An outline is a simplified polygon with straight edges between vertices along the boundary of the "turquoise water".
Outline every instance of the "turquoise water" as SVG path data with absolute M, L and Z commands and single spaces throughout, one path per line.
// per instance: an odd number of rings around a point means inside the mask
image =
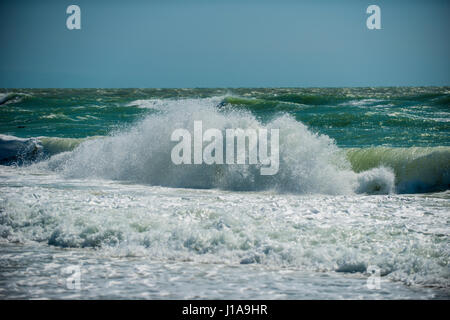
M 249 120 L 246 126 L 256 120 L 261 127 L 277 124 L 281 129 L 297 125 L 305 129 L 308 133 L 295 132 L 292 144 L 293 153 L 298 153 L 305 139 L 311 142 L 330 143 L 344 154 L 353 171 L 358 173 L 382 166 L 394 170 L 397 193 L 408 193 L 442 191 L 448 189 L 450 180 L 450 87 L 411 88 L 357 88 L 259 89 L 27 89 L 4 91 L 0 95 L 1 106 L 0 133 L 7 136 L 34 139 L 28 147 L 24 142 L 4 148 L 0 155 L 0 163 L 7 164 L 41 160 L 62 152 L 71 151 L 83 141 L 122 135 L 128 142 L 114 143 L 115 157 L 135 142 L 141 144 L 134 149 L 129 151 L 114 169 L 105 167 L 77 174 L 82 176 L 91 175 L 111 178 L 110 174 L 99 171 L 111 170 L 116 173 L 115 178 L 142 182 L 156 185 L 209 188 L 224 185 L 217 181 L 217 175 L 199 183 L 168 181 L 154 175 L 150 177 L 144 162 L 156 160 L 144 155 L 138 159 L 141 163 L 132 165 L 127 157 L 142 153 L 144 148 L 153 149 L 154 154 L 164 154 L 169 161 L 171 132 L 161 133 L 174 123 L 179 123 L 187 127 L 191 126 L 197 112 L 212 115 L 206 121 L 222 127 L 240 115 Z M 250 185 L 232 182 L 226 189 L 258 190 L 267 189 L 268 183 Z M 335 150 L 322 146 L 323 157 L 334 157 Z M 306 189 L 294 181 L 295 186 L 287 190 L 296 192 Z M 79 161 L 95 162 L 108 156 L 104 153 L 97 159 L 79 159 Z M 126 136 L 133 127 L 145 131 Z M 287 133 L 284 139 L 282 148 L 287 148 L 290 137 Z M 289 175 L 295 174 L 296 169 L 287 164 Z M 288 180 L 283 178 L 278 184 L 286 184 Z M 309 138 L 310 134 L 316 135 L 319 139 Z M 145 146 L 154 141 L 157 146 Z M 158 171 L 165 166 L 156 165 Z M 215 172 L 225 170 L 222 166 Z M 129 171 L 131 167 L 141 169 Z M 125 175 L 140 176 L 135 178 Z M 303 157 L 297 154 L 293 157 Z
M 107 134 L 155 112 L 152 108 L 144 108 L 133 101 L 151 99 L 170 99 L 223 97 L 222 104 L 247 109 L 260 118 L 266 120 L 280 113 L 290 114 L 314 131 L 327 135 L 336 140 L 338 145 L 344 147 L 388 146 L 397 147 L 424 146 L 450 146 L 450 87 L 439 88 L 344 88 L 294 89 L 40 89 L 0 90 L 0 95 L 9 94 L 9 100 L 1 106 L 0 133 L 22 137 L 35 137 L 40 136 L 77 138 Z
M 1 90 L 0 100 L 0 298 L 133 298 L 302 299 L 307 298 L 448 299 L 450 284 L 450 219 L 450 88 L 237 89 L 83 89 Z M 176 165 L 171 162 L 171 151 L 175 144 L 169 137 L 176 128 L 192 128 L 193 121 L 202 121 L 204 128 L 236 128 L 279 129 L 279 172 L 272 176 L 261 176 L 257 165 Z M 74 266 L 81 269 L 81 289 L 67 288 L 66 269 Z M 365 285 L 374 267 L 379 271 L 381 286 L 376 291 Z

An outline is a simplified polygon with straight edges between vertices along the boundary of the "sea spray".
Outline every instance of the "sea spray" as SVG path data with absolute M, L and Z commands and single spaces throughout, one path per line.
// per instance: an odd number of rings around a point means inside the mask
M 216 107 L 221 98 L 162 100 L 140 102 L 159 109 L 160 112 L 148 116 L 128 129 L 118 131 L 107 137 L 83 142 L 75 150 L 52 157 L 46 164 L 50 168 L 62 172 L 65 176 L 83 178 L 94 177 L 173 187 L 206 188 L 219 188 L 229 190 L 275 190 L 279 192 L 340 194 L 363 193 L 367 192 L 388 193 L 393 191 L 394 178 L 388 169 L 381 168 L 368 174 L 364 172 L 357 174 L 351 170 L 350 164 L 332 139 L 325 135 L 313 133 L 304 125 L 287 114 L 280 114 L 269 121 L 263 122 L 255 117 L 252 113 L 244 110 L 229 109 L 222 111 Z M 194 121 L 202 121 L 204 129 L 217 128 L 225 134 L 226 130 L 235 128 L 250 129 L 279 129 L 280 158 L 279 171 L 275 176 L 261 176 L 259 172 L 261 168 L 261 164 L 220 164 L 174 165 L 171 160 L 171 153 L 174 143 L 170 138 L 173 131 L 179 128 L 187 128 L 192 131 Z M 370 186 L 367 190 L 364 186 Z
M 81 264 L 86 297 L 187 298 L 222 298 L 232 291 L 240 298 L 273 298 L 274 289 L 287 298 L 317 297 L 430 298 L 449 297 L 449 228 L 448 224 L 450 148 L 448 138 L 449 88 L 358 88 L 262 89 L 162 89 L 22 90 L 33 95 L 9 100 L 2 107 L 1 133 L 10 135 L 9 139 L 30 141 L 45 156 L 35 158 L 18 144 L 9 149 L 14 157 L 18 150 L 26 161 L 18 165 L 0 166 L 0 262 L 1 296 L 11 298 L 71 298 L 73 293 L 56 290 L 61 268 Z M 207 120 L 206 128 L 283 128 L 280 136 L 282 172 L 262 181 L 258 166 L 201 166 L 176 172 L 176 166 L 165 167 L 173 142 L 166 140 L 174 127 L 192 126 L 194 119 Z M 366 291 L 366 276 L 373 265 L 381 275 L 381 290 Z M 398 192 L 448 191 L 422 194 L 388 194 L 394 189 Z M 190 189 L 172 188 L 181 182 L 195 185 Z M 229 91 L 245 99 L 223 98 Z M 227 190 L 264 190 L 260 192 L 231 192 Z M 223 96 L 207 100 L 199 97 Z M 77 138 L 93 137 L 85 142 Z

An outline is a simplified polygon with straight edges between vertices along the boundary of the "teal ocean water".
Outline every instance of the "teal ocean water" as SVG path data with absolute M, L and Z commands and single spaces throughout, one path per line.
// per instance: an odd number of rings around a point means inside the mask
M 309 127 L 312 131 L 327 135 L 335 140 L 340 147 L 364 147 L 377 146 L 400 147 L 421 147 L 450 146 L 450 127 L 449 120 L 450 98 L 450 87 L 416 88 L 328 88 L 306 89 L 42 89 L 0 90 L 0 100 L 2 107 L 0 133 L 23 137 L 35 137 L 40 136 L 70 138 L 81 138 L 91 136 L 105 135 L 132 123 L 156 111 L 144 103 L 146 100 L 194 99 L 222 97 L 220 104 L 248 110 L 264 121 L 282 113 L 288 114 Z
M 71 150 L 87 139 L 121 135 L 138 124 L 143 128 L 150 129 L 152 119 L 159 123 L 188 119 L 194 121 L 192 115 L 204 108 L 213 113 L 219 127 L 224 127 L 228 115 L 232 118 L 241 113 L 257 121 L 261 127 L 283 117 L 286 123 L 279 123 L 280 127 L 288 127 L 294 123 L 304 126 L 309 133 L 330 139 L 332 145 L 340 149 L 355 173 L 381 166 L 392 168 L 396 176 L 397 191 L 403 193 L 427 192 L 447 190 L 449 186 L 450 140 L 450 88 L 438 88 L 329 88 L 307 89 L 43 89 L 2 91 L 0 98 L 2 114 L 0 122 L 0 133 L 15 138 L 33 138 L 40 148 L 24 148 L 23 143 L 3 148 L 0 163 L 10 163 L 40 159 Z M 169 186 L 173 183 L 150 177 L 143 182 Z M 149 142 L 156 139 L 160 142 L 160 132 L 155 131 L 144 138 Z M 168 152 L 170 132 L 168 133 L 166 146 L 162 146 L 156 152 Z M 299 133 L 296 144 L 301 145 L 303 140 L 315 141 Z M 139 137 L 128 136 L 128 145 L 137 141 Z M 199 183 L 203 187 L 216 186 L 212 183 Z M 257 185 L 244 188 L 252 190 L 260 189 Z M 189 183 L 176 184 L 172 186 L 188 186 Z M 162 112 L 170 114 L 160 120 Z
M 450 278 L 449 266 L 450 162 L 450 87 L 405 88 L 113 89 L 0 89 L 0 298 L 287 298 L 449 298 Z M 173 165 L 170 157 L 174 142 L 170 141 L 171 132 L 178 128 L 190 128 L 199 119 L 205 128 L 280 129 L 280 167 L 275 176 L 260 176 L 258 165 Z M 81 290 L 68 289 L 63 269 L 74 265 L 81 267 Z M 381 287 L 375 290 L 366 287 L 370 269 L 375 267 L 381 278 Z

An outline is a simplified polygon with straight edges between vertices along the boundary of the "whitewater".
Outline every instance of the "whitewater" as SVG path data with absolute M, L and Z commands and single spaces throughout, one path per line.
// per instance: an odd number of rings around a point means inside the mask
M 68 100 L 74 92 L 26 92 L 5 95 L 2 100 L 6 120 L 1 121 L 0 156 L 0 298 L 164 298 L 173 299 L 196 298 L 242 299 L 363 298 L 449 298 L 450 276 L 449 262 L 450 152 L 448 137 L 448 117 L 446 88 L 427 94 L 414 92 L 412 108 L 422 105 L 438 105 L 438 110 L 420 114 L 405 110 L 405 92 L 355 92 L 294 94 L 280 91 L 210 92 L 204 91 L 137 92 L 81 92 L 84 102 Z M 259 165 L 174 165 L 169 157 L 175 142 L 170 141 L 171 134 L 177 127 L 192 130 L 194 121 L 202 121 L 204 129 L 216 128 L 222 131 L 232 128 L 280 130 L 280 170 L 275 176 L 261 176 Z M 67 289 L 65 267 L 79 265 L 81 272 L 81 290 Z M 380 289 L 372 290 L 366 286 L 370 266 L 378 269 L 381 280 Z M 386 143 L 407 126 L 413 127 L 407 144 L 400 136 L 396 144 Z M 374 118 L 373 126 L 364 121 L 355 129 L 359 111 Z M 370 145 L 362 133 L 370 127 L 374 130 Z M 441 138 L 429 143 L 436 131 Z M 437 130 L 424 130 L 433 122 Z M 384 121 L 380 129 L 374 125 Z

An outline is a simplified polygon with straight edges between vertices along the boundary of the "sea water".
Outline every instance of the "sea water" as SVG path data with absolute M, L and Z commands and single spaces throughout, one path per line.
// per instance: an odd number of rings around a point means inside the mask
M 333 88 L 321 89 L 93 89 L 4 90 L 1 94 L 0 147 L 0 298 L 147 298 L 156 299 L 213 298 L 221 299 L 388 298 L 450 298 L 450 274 L 449 264 L 450 166 L 450 88 Z M 194 121 L 202 121 L 204 127 L 225 130 L 231 128 L 280 129 L 280 170 L 275 176 L 261 176 L 257 165 L 174 165 L 169 157 L 173 146 L 170 136 L 176 128 L 192 128 Z M 379 285 L 374 288 L 368 284 L 375 279 Z M 79 270 L 77 279 L 70 270 Z

